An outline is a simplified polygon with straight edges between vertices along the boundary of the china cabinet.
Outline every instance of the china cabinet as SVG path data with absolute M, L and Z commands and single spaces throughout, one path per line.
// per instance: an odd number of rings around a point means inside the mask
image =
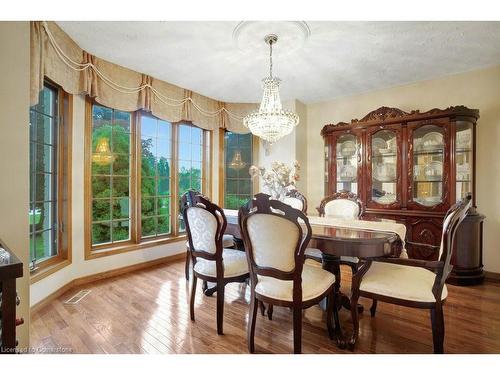
M 475 146 L 476 124 L 480 111 L 460 106 L 443 109 L 433 109 L 426 112 L 414 111 L 406 112 L 396 108 L 382 107 L 369 113 L 360 120 L 354 119 L 349 123 L 343 122 L 325 125 L 321 132 L 325 142 L 325 194 L 329 195 L 342 190 L 355 192 L 363 203 L 363 219 L 390 220 L 404 223 L 407 228 L 407 249 L 410 257 L 420 259 L 437 259 L 444 215 L 453 204 L 471 192 L 475 208 Z M 481 253 L 483 216 L 477 213 L 474 208 L 462 225 L 469 228 L 463 231 L 459 251 L 455 251 L 454 268 L 450 280 L 459 283 L 475 283 L 481 281 L 483 277 Z

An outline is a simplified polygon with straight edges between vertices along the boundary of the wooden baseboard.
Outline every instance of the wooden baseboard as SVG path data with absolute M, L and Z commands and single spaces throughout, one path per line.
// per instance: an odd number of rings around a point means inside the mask
M 121 275 L 127 273 L 168 263 L 171 263 L 185 258 L 185 252 L 176 254 L 140 263 L 122 267 L 74 279 L 61 287 L 34 305 L 30 309 L 30 313 L 33 314 L 49 304 L 55 299 L 59 297 L 74 287 Z
M 485 276 L 485 280 L 487 281 L 494 282 L 500 282 L 500 273 L 485 271 L 484 272 Z

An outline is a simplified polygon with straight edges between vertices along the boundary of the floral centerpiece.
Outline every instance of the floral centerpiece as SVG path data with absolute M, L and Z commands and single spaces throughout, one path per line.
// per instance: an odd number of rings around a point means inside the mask
M 282 162 L 275 161 L 271 163 L 271 167 L 268 171 L 263 167 L 259 167 L 252 165 L 249 169 L 249 173 L 252 178 L 256 178 L 257 176 L 261 176 L 264 189 L 266 189 L 268 194 L 270 194 L 273 199 L 282 200 L 285 198 L 287 191 L 294 187 L 300 176 L 299 175 L 300 165 L 298 161 L 295 161 L 291 167 Z

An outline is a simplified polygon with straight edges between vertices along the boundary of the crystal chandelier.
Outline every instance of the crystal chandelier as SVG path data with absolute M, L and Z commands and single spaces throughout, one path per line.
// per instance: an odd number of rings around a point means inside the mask
M 298 125 L 299 121 L 298 115 L 289 111 L 283 110 L 279 93 L 279 88 L 280 80 L 273 77 L 272 70 L 272 46 L 277 42 L 278 38 L 276 35 L 272 34 L 265 37 L 265 42 L 270 46 L 270 72 L 269 77 L 263 79 L 263 95 L 259 110 L 251 113 L 243 118 L 243 124 L 255 135 L 267 141 L 272 144 L 281 138 L 291 133 L 294 127 Z
M 97 152 L 92 155 L 92 161 L 97 164 L 100 165 L 107 165 L 114 161 L 115 157 L 111 152 L 110 149 L 109 142 L 107 138 L 101 138 L 98 142 L 96 147 L 96 151 Z
M 239 151 L 235 151 L 232 161 L 229 163 L 229 167 L 233 169 L 238 170 L 244 168 L 246 164 L 242 159 L 241 152 Z

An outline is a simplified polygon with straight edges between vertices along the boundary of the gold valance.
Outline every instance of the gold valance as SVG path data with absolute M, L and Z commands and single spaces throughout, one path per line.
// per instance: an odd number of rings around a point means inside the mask
M 132 70 L 123 67 L 99 58 L 83 50 L 54 22 L 31 21 L 31 75 L 30 98 L 31 105 L 37 104 L 39 92 L 43 87 L 43 81 L 46 77 L 58 84 L 68 93 L 89 95 L 102 105 L 125 111 L 145 110 L 162 119 L 173 122 L 184 120 L 192 122 L 203 129 L 211 130 L 222 128 L 239 133 L 249 133 L 248 129 L 242 124 L 242 118 L 249 112 L 257 108 L 257 104 L 224 103 Z

